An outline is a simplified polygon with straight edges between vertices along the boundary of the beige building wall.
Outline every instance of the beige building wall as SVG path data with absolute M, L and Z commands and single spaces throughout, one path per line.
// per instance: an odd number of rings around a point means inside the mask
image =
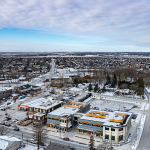
M 109 130 L 105 130 L 105 127 L 107 126 L 103 126 L 103 140 L 108 140 L 114 142 L 118 142 L 119 140 L 119 136 L 122 135 L 123 135 L 123 140 L 125 140 L 125 139 L 128 134 L 131 124 L 131 117 L 130 120 L 128 122 L 127 126 L 121 128 L 123 128 L 123 131 L 119 131 L 119 128 L 115 128 L 114 127 L 115 131 L 111 131 L 111 127 L 106 127 L 110 129 Z M 109 139 L 105 139 L 105 135 L 109 135 Z M 111 140 L 111 136 L 115 136 L 115 140 Z

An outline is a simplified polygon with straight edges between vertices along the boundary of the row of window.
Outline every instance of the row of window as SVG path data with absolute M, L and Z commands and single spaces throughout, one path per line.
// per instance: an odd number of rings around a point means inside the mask
M 115 128 L 111 128 L 111 131 L 115 131 Z M 119 131 L 123 131 L 123 128 L 119 128 Z M 105 127 L 105 130 L 109 130 L 109 128 L 107 127 Z
M 46 113 L 46 110 L 44 110 L 36 108 L 29 108 L 29 111 L 33 111 L 37 112 Z M 48 113 L 51 112 L 49 108 L 47 111 Z M 53 108 L 52 109 L 53 111 Z
M 118 137 L 118 141 L 124 140 L 123 139 L 123 135 L 121 135 Z M 105 135 L 105 139 L 109 139 L 109 135 Z M 115 136 L 111 136 L 111 140 L 115 140 Z
M 103 127 L 103 126 L 91 124 L 83 123 L 79 122 L 79 125 L 88 125 L 94 127 Z
M 46 117 L 42 116 L 44 117 L 40 117 L 34 116 L 35 121 L 36 119 L 40 120 L 40 118 L 44 119 Z

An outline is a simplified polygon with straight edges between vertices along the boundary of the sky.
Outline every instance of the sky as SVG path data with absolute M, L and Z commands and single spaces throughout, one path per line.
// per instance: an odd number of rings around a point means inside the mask
M 150 0 L 74 0 L 76 1 L 70 0 L 0 0 L 0 52 L 150 52 Z

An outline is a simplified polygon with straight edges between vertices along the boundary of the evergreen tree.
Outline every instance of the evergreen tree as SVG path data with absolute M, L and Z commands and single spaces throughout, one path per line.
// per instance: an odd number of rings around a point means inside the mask
M 90 92 L 92 90 L 92 86 L 90 82 L 88 89 Z
M 110 75 L 109 77 L 107 74 L 106 79 L 107 84 L 110 84 L 111 82 L 111 80 Z
M 77 87 L 79 82 L 77 77 L 76 79 L 75 77 L 74 82 L 74 83 L 76 86 Z
M 98 84 L 96 84 L 94 88 L 94 92 L 97 92 L 98 88 Z
M 95 150 L 94 145 L 94 138 L 92 134 L 90 137 L 90 139 L 89 150 Z
M 138 77 L 137 84 L 138 82 L 138 87 L 144 88 L 144 82 L 142 77 L 140 77 L 139 79 Z

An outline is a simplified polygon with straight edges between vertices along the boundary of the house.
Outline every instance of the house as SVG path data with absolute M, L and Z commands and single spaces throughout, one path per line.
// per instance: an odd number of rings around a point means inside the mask
M 0 150 L 14 150 L 19 149 L 22 145 L 23 144 L 22 140 L 19 139 L 15 137 L 7 136 L 0 136 Z
M 29 84 L 25 84 L 27 85 L 23 85 L 19 87 L 19 92 L 23 94 L 24 93 L 28 93 L 32 91 L 40 91 L 41 89 L 41 87 L 37 86 L 33 86 Z
M 12 87 L 1 87 L 0 90 L 0 99 L 5 98 L 6 98 L 12 95 Z

